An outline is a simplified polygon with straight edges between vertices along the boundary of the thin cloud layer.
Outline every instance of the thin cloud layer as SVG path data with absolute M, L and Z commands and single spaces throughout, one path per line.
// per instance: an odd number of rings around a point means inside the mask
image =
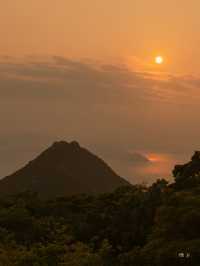
M 1 149 L 0 153 L 1 165 L 0 175 L 3 176 L 13 171 L 46 147 L 53 141 L 60 139 L 70 140 L 75 139 L 85 146 L 101 156 L 115 169 L 123 176 L 127 177 L 132 182 L 147 182 L 161 176 L 170 176 L 170 168 L 176 161 L 180 161 L 198 147 L 200 128 L 198 121 L 200 94 L 199 87 L 200 79 L 193 77 L 178 77 L 155 73 L 145 73 L 133 71 L 122 65 L 109 65 L 77 61 L 55 56 L 51 58 L 41 59 L 27 58 L 23 61 L 3 58 L 0 62 L 0 114 L 1 126 L 0 139 Z M 156 167 L 157 162 L 151 162 L 151 172 L 148 160 L 141 162 L 139 166 L 135 164 L 137 157 L 130 155 L 138 154 L 138 151 L 142 151 L 138 156 L 144 156 L 149 153 L 165 154 L 169 159 L 166 163 L 167 167 Z

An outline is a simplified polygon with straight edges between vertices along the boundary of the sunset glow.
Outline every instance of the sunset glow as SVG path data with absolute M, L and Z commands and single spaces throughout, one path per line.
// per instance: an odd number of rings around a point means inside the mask
M 199 21 L 200 1 L 195 0 L 189 1 L 183 0 L 176 4 L 172 1 L 147 0 L 123 1 L 106 0 L 98 1 L 59 1 L 59 5 L 52 1 L 45 0 L 41 1 L 26 0 L 16 1 L 2 1 L 0 12 L 1 19 L 0 28 L 1 35 L 0 50 L 0 102 L 2 128 L 0 136 L 3 151 L 0 172 L 2 178 L 17 169 L 38 151 L 60 138 L 69 141 L 75 139 L 112 164 L 113 168 L 134 184 L 148 179 L 155 180 L 158 176 L 170 176 L 175 163 L 183 163 L 194 148 L 199 149 L 200 126 L 197 122 L 200 110 L 200 77 L 199 73 L 200 65 L 199 38 L 200 34 Z M 133 157 L 130 152 L 140 151 L 145 158 Z M 146 171 L 140 171 L 139 167 Z M 156 166 L 159 171 L 155 171 Z
M 162 56 L 158 56 L 156 57 L 155 58 L 155 63 L 158 64 L 163 64 L 164 60 Z
M 21 266 L 25 265 L 78 266 L 130 266 L 135 265 L 162 266 L 197 266 L 200 261 L 200 127 L 199 119 L 200 109 L 200 21 L 199 16 L 200 0 L 163 1 L 159 0 L 135 0 L 131 1 L 115 0 L 77 0 L 73 1 L 1 0 L 0 15 L 0 119 L 1 123 L 0 140 L 0 266 L 6 265 Z
M 146 155 L 149 161 L 153 163 L 158 162 L 162 162 L 169 161 L 170 159 L 168 155 L 167 154 L 151 153 Z

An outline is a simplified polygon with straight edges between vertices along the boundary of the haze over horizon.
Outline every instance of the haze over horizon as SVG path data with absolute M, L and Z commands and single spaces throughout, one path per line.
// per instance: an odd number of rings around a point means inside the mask
M 198 12 L 200 4 L 197 0 L 168 1 L 164 3 L 158 0 L 149 1 L 145 0 L 125 1 L 119 0 L 101 1 L 91 0 L 67 2 L 62 0 L 57 4 L 53 1 L 10 0 L 1 2 L 0 19 L 0 33 L 2 37 L 0 44 L 0 112 L 1 125 L 0 140 L 0 159 L 1 163 L 0 176 L 4 176 L 16 170 L 56 140 L 76 140 L 109 163 L 115 171 L 132 182 L 150 182 L 159 177 L 169 177 L 174 164 L 188 160 L 194 151 L 199 149 L 200 128 L 198 121 L 200 95 L 199 86 L 200 82 L 199 37 L 200 25 Z M 154 58 L 159 55 L 164 58 L 163 64 L 156 66 Z

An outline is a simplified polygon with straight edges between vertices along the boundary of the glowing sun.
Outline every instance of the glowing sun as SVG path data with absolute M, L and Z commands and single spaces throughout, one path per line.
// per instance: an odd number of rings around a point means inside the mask
M 156 56 L 155 59 L 155 63 L 161 65 L 159 64 L 163 64 L 164 60 L 162 56 Z

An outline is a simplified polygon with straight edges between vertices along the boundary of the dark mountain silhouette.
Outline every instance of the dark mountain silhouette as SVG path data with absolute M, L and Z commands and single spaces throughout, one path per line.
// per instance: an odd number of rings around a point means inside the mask
M 121 186 L 130 184 L 115 173 L 105 162 L 82 147 L 76 142 L 68 143 L 64 141 L 56 142 L 50 147 L 40 154 L 37 158 L 30 162 L 24 167 L 13 174 L 4 178 L 0 182 L 0 195 L 20 193 L 26 191 L 33 191 L 38 193 L 42 198 L 49 198 L 59 196 L 64 196 L 82 193 L 100 193 L 109 192 Z

